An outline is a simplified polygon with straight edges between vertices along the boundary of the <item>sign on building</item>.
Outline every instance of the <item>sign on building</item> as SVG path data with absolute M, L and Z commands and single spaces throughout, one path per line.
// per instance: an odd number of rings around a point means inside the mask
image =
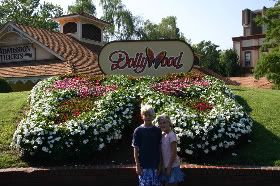
M 175 73 L 186 72 L 190 71 L 193 65 L 194 57 L 193 51 L 190 46 L 186 43 L 181 41 L 173 40 L 159 40 L 157 41 L 117 41 L 111 42 L 105 45 L 102 49 L 99 55 L 99 65 L 102 71 L 106 74 L 122 74 L 136 76 L 150 75 L 155 76 L 159 76 L 171 73 Z
M 11 62 L 24 61 L 35 60 L 35 50 L 32 46 L 32 44 L 28 44 L 24 45 L 18 46 L 0 47 L 0 63 Z

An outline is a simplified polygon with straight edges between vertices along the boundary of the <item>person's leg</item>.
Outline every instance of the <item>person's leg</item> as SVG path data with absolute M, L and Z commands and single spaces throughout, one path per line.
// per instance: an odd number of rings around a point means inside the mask
M 143 174 L 139 176 L 139 186 L 162 186 L 161 182 L 160 181 L 158 174 L 157 176 L 157 171 L 154 169 L 143 169 L 142 173 Z
M 166 184 L 166 186 L 177 186 L 177 184 Z

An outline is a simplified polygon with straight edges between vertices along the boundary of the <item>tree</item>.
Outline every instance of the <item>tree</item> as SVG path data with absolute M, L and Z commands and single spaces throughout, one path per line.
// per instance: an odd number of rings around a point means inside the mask
M 268 79 L 274 83 L 276 88 L 280 89 L 280 2 L 279 0 L 275 3 L 274 7 L 267 9 L 262 17 L 258 17 L 257 20 L 258 24 L 262 24 L 267 28 L 265 40 L 264 44 L 262 47 L 263 53 L 262 51 L 261 56 L 257 64 L 255 71 L 255 77 L 258 78 L 266 76 Z M 269 51 L 268 53 L 265 51 Z
M 139 36 L 141 28 L 142 21 L 140 17 L 136 17 L 122 4 L 121 0 L 100 0 L 100 4 L 101 4 L 103 10 L 103 14 L 102 19 L 106 21 L 111 23 L 112 25 L 106 29 L 105 34 L 105 40 L 108 40 L 107 41 L 116 39 L 118 40 L 122 40 L 137 39 Z
M 110 40 L 115 40 L 113 39 L 122 40 L 138 39 L 145 40 L 168 39 L 175 39 L 186 40 L 184 36 L 180 31 L 177 25 L 176 16 L 169 16 L 162 19 L 161 23 L 157 24 L 152 23 L 148 20 L 144 22 L 141 17 L 135 16 L 125 7 L 121 0 L 99 0 L 103 10 L 103 14 L 102 19 L 103 19 L 112 24 L 112 26 L 107 28 L 105 34 L 105 40 L 109 41 Z
M 151 22 L 148 20 L 144 23 L 144 27 L 142 31 L 142 34 L 141 39 L 144 40 L 148 40 L 167 39 L 177 39 L 185 41 L 186 40 L 183 34 L 177 26 L 177 18 L 174 16 L 168 16 L 165 18 L 163 18 L 159 24 L 155 24 Z
M 192 46 L 192 49 L 193 47 L 195 53 L 199 56 L 199 62 L 200 66 L 213 70 L 214 72 L 222 74 L 222 69 L 219 61 L 220 55 L 220 50 L 217 48 L 220 46 L 216 45 L 210 41 L 201 41 L 201 42 L 197 44 Z
M 229 50 L 222 51 L 220 55 L 220 69 L 221 67 L 220 71 L 222 75 L 227 76 L 235 76 L 239 74 L 240 65 L 239 64 L 239 58 L 237 53 L 232 49 L 227 49 Z
M 76 0 L 74 4 L 69 6 L 68 7 L 68 12 L 71 13 L 77 13 L 82 14 L 80 13 L 85 13 L 93 15 L 97 14 L 96 13 L 96 8 L 92 1 L 93 0 Z
M 54 30 L 58 28 L 58 24 L 55 22 L 51 20 L 51 18 L 61 16 L 63 12 L 62 8 L 61 7 L 47 2 L 43 2 L 43 4 L 40 4 L 40 0 L 2 0 L 0 6 L 0 25 L 2 25 L 10 21 L 20 24 L 29 25 L 31 26 L 38 27 L 50 30 Z
M 279 89 L 280 89 L 280 52 L 276 50 L 273 50 L 268 53 L 263 53 L 260 58 L 257 64 L 255 72 L 255 77 L 258 78 L 266 76 L 268 80 L 272 81 L 274 84 L 275 85 L 274 88 Z

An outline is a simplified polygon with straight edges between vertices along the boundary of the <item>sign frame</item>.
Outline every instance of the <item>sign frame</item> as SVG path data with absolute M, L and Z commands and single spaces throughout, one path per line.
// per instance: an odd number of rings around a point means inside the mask
M 137 43 L 158 42 L 180 42 L 184 44 L 189 48 L 192 55 L 192 63 L 188 71 L 172 72 L 167 73 L 163 74 L 162 75 L 165 75 L 175 73 L 186 73 L 191 71 L 194 65 L 195 61 L 195 56 L 194 51 L 190 44 L 189 44 L 186 42 L 181 40 L 171 39 L 166 39 L 162 40 L 117 40 L 106 43 L 102 48 L 98 55 L 98 65 L 102 73 L 106 75 L 113 75 L 105 72 L 104 72 L 103 68 L 102 68 L 100 63 L 102 63 L 100 56 L 102 55 L 102 53 L 103 49 L 107 47 L 109 45 L 116 43 Z M 124 75 L 137 76 L 161 76 L 161 75 L 153 74 L 154 75 L 148 74 L 150 75 L 143 74 L 139 75 L 135 74 L 134 75 L 125 73 Z M 118 74 L 123 74 L 121 73 L 115 73 Z M 145 47 L 144 47 L 142 48 L 147 48 Z M 121 51 L 120 49 L 119 51 Z M 104 64 L 104 61 L 103 62 Z

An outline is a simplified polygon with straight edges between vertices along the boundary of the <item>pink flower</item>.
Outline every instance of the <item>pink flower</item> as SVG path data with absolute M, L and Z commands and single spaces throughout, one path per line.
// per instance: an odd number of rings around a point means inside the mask
M 181 96 L 183 93 L 184 89 L 186 89 L 190 87 L 192 85 L 200 86 L 204 86 L 204 87 L 209 85 L 208 81 L 204 81 L 200 79 L 202 78 L 197 78 L 193 79 L 188 77 L 186 78 L 171 80 L 163 81 L 159 83 L 152 85 L 152 89 L 156 90 L 154 91 L 159 91 L 169 95 Z
M 77 77 L 73 77 L 75 78 L 64 78 L 63 80 L 59 80 L 55 81 L 53 85 L 54 89 L 73 90 L 77 92 L 80 97 L 82 97 L 95 96 L 93 97 L 101 96 L 105 95 L 107 92 L 116 90 L 117 88 L 118 87 L 114 85 L 110 86 L 103 86 L 101 85 L 99 80 L 97 80 L 94 82 L 92 82 L 88 80 Z

